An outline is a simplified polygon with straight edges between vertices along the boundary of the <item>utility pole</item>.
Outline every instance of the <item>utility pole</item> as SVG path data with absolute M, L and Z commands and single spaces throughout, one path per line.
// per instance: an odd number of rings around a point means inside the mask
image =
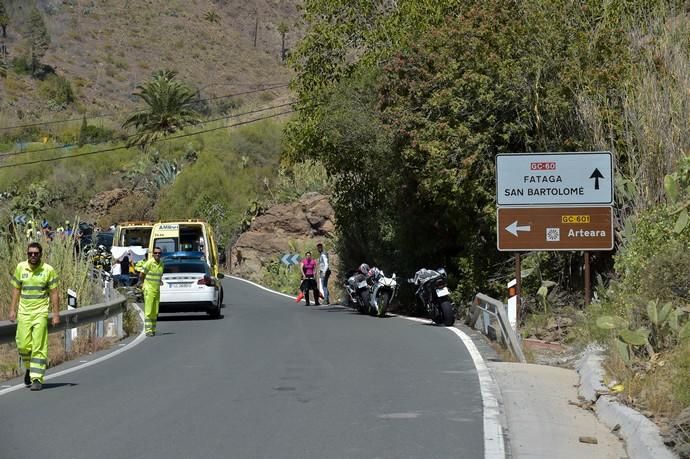
M 256 13 L 255 27 L 254 32 L 254 42 L 253 44 L 255 49 L 257 46 L 258 28 L 259 21 L 258 10 Z

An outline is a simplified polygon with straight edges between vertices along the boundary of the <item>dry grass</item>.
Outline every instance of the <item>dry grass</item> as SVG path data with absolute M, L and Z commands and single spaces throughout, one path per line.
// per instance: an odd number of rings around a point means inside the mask
M 118 340 L 111 338 L 99 338 L 95 337 L 94 333 L 87 333 L 93 329 L 93 325 L 87 325 L 79 329 L 81 334 L 87 335 L 79 338 L 72 343 L 72 350 L 69 354 L 65 352 L 64 342 L 64 332 L 51 334 L 49 337 L 48 352 L 48 368 L 53 367 L 80 356 L 87 355 L 102 350 L 110 348 Z M 23 370 L 19 367 L 19 361 L 15 344 L 0 345 L 0 381 L 5 381 L 19 376 L 23 374 Z
M 618 171 L 632 185 L 631 202 L 634 213 L 664 201 L 664 176 L 674 171 L 678 160 L 690 152 L 690 138 L 687 134 L 690 124 L 690 62 L 688 35 L 690 37 L 690 16 L 670 11 L 665 15 L 638 19 L 629 32 L 634 54 L 638 59 L 632 81 L 619 99 L 602 101 L 591 100 L 586 96 L 581 97 L 579 109 L 583 122 L 588 125 L 594 137 L 597 148 L 611 150 L 617 158 L 626 159 L 617 163 Z M 618 103 L 622 106 L 622 119 L 606 116 L 618 111 Z
M 642 411 L 647 415 L 658 418 L 672 418 L 678 415 L 690 402 L 690 388 L 687 384 L 687 377 L 690 370 L 690 345 L 684 348 L 679 347 L 670 352 L 659 354 L 651 360 L 637 361 L 628 366 L 615 352 L 608 356 L 604 366 L 610 375 L 615 375 L 616 380 L 622 383 L 625 389 L 619 396 L 624 402 Z

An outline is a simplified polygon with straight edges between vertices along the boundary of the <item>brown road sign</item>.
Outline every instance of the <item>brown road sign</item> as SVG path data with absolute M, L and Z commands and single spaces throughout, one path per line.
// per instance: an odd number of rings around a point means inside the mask
M 497 245 L 499 251 L 529 251 L 533 250 L 556 251 L 601 251 L 613 249 L 613 222 L 612 207 L 558 207 L 554 208 L 526 207 L 502 207 L 497 210 Z

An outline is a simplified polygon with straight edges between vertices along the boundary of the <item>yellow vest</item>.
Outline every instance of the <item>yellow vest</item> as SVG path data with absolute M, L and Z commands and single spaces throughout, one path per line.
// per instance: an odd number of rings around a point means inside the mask
M 144 288 L 152 291 L 156 291 L 160 290 L 160 284 L 162 277 L 164 269 L 164 265 L 162 261 L 158 262 L 152 258 L 147 260 L 142 267 L 142 271 L 145 275 L 144 282 Z
M 18 312 L 21 314 L 27 314 L 48 313 L 50 309 L 49 300 L 49 292 L 57 287 L 58 279 L 57 274 L 53 267 L 45 263 L 42 263 L 33 271 L 27 260 L 18 264 L 11 279 L 11 284 L 21 291 Z

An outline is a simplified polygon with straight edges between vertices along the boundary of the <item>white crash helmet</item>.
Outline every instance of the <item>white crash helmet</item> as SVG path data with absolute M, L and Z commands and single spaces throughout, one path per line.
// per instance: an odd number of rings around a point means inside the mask
M 369 265 L 365 263 L 363 263 L 359 266 L 358 271 L 362 274 L 367 275 L 370 269 Z

